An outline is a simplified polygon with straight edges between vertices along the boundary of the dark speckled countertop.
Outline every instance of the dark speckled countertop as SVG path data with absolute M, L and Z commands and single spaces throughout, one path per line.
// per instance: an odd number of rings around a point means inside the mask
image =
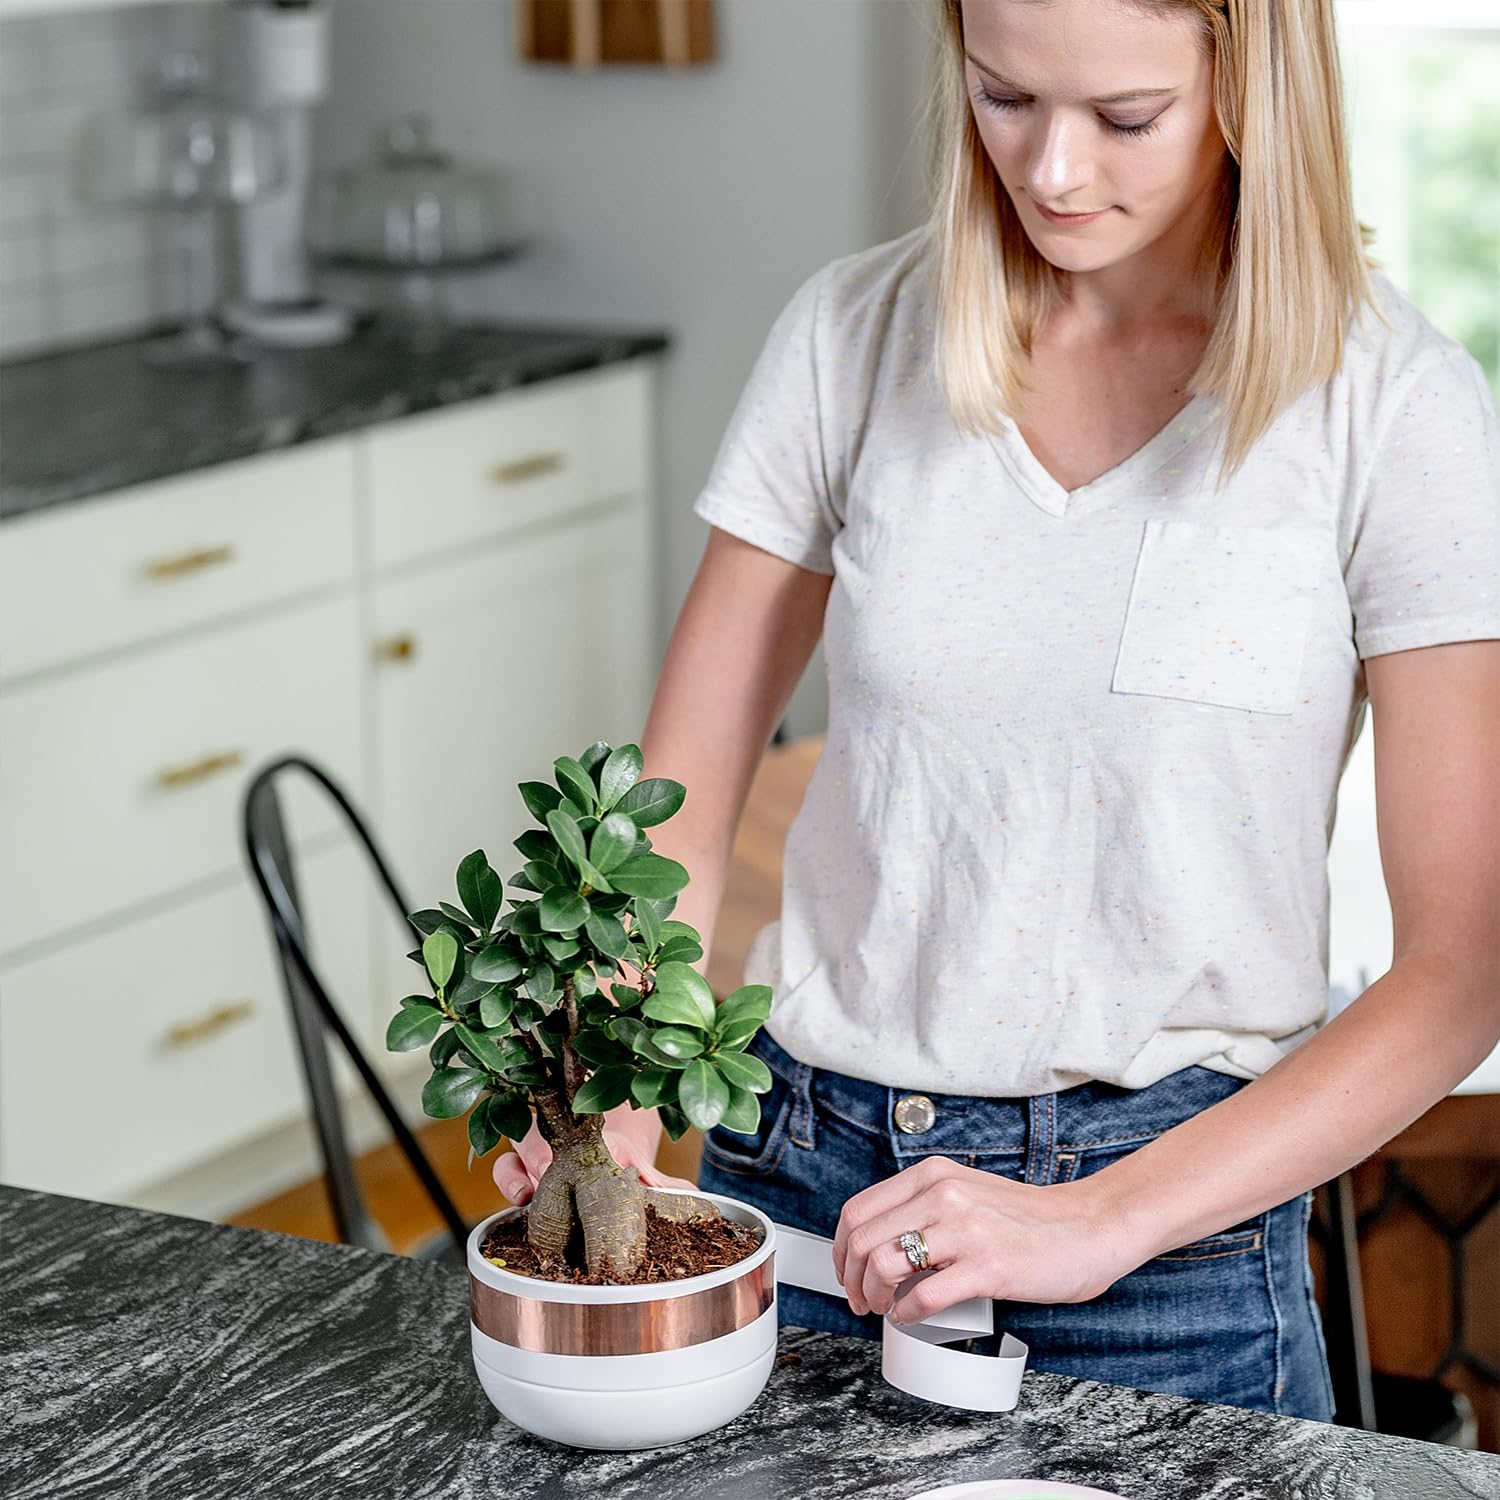
M 1101 1487 L 1135 1500 L 1496 1500 L 1500 1495 L 1500 1458 L 1037 1372 L 1026 1374 L 1018 1408 L 1001 1416 L 965 1412 L 907 1397 L 881 1379 L 879 1345 L 786 1327 L 768 1387 L 745 1414 L 715 1434 L 669 1448 L 624 1454 L 577 1451 L 523 1434 L 492 1410 L 471 1368 L 466 1277 L 454 1267 L 0 1186 L 0 1492 L 9 1500 L 62 1500 L 66 1497 L 270 1497 L 553 1500 L 606 1496 L 613 1500 L 902 1500 L 930 1487 L 985 1478 L 1041 1478 Z
M 140 359 L 143 340 L 131 340 L 0 365 L 0 520 L 119 488 L 294 444 L 668 348 L 670 340 L 663 330 L 515 326 L 464 326 L 434 353 L 414 353 L 368 329 L 343 345 L 304 351 L 265 351 L 254 363 L 189 372 L 154 369 Z

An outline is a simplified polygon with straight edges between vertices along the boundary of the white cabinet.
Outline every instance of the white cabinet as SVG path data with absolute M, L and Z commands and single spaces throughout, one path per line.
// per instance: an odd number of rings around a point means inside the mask
M 302 1077 L 264 915 L 240 852 L 240 806 L 249 775 L 276 755 L 296 751 L 328 770 L 369 818 L 414 906 L 448 897 L 458 859 L 482 845 L 505 876 L 522 863 L 509 843 L 528 822 L 516 782 L 549 777 L 554 756 L 640 736 L 654 678 L 650 363 L 634 360 L 0 524 L 0 1179 L 50 1190 L 127 1201 L 306 1114 Z M 422 978 L 403 955 L 413 946 L 358 850 L 303 778 L 290 777 L 285 800 L 316 957 L 371 1061 L 394 1077 L 424 1056 L 386 1054 L 382 1035 L 398 999 Z M 356 1083 L 334 1048 L 342 1087 Z
M 655 597 L 647 562 L 647 508 L 638 500 L 542 534 L 486 548 L 459 562 L 427 568 L 376 586 L 373 601 L 374 739 L 380 750 L 375 784 L 384 840 L 411 900 L 420 908 L 458 899 L 453 882 L 459 861 L 480 846 L 504 879 L 525 863 L 511 843 L 524 829 L 535 825 L 516 788 L 524 780 L 552 780 L 554 758 L 579 754 L 597 738 L 616 744 L 640 738 L 653 679 L 648 601 Z M 388 953 L 393 1001 L 421 976 L 401 956 L 412 944 L 393 941 Z

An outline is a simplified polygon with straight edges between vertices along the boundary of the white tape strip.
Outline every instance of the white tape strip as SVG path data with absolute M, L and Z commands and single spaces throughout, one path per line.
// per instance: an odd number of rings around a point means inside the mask
M 1005 1333 L 997 1357 L 941 1347 L 956 1340 L 993 1332 L 992 1303 L 985 1299 L 969 1299 L 917 1324 L 897 1325 L 886 1319 L 883 1325 L 883 1374 L 890 1384 L 920 1398 L 968 1410 L 992 1412 L 1010 1411 L 1016 1405 L 1028 1352 L 1026 1344 Z M 777 1223 L 776 1281 L 798 1288 L 843 1298 L 845 1293 L 834 1272 L 831 1240 Z

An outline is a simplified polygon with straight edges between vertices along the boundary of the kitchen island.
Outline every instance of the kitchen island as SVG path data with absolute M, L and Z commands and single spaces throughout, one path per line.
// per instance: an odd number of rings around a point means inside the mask
M 786 1328 L 768 1388 L 747 1413 L 716 1434 L 668 1449 L 622 1454 L 580 1452 L 525 1435 L 497 1416 L 470 1368 L 466 1275 L 445 1265 L 0 1186 L 0 1493 L 12 1500 L 89 1496 L 348 1497 L 609 1497 L 613 1500 L 817 1500 L 846 1496 L 896 1500 L 939 1485 L 996 1477 L 1044 1478 L 1100 1487 L 1145 1500 L 1498 1500 L 1500 1458 L 1036 1372 L 1026 1374 L 1018 1409 L 1002 1416 L 963 1412 L 908 1397 L 882 1381 L 878 1345 Z

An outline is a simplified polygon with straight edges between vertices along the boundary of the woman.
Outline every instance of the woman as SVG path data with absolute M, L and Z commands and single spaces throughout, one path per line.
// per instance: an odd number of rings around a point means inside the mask
M 1473 1070 L 1500 1032 L 1500 426 L 1478 365 L 1367 262 L 1350 201 L 1330 0 L 944 0 L 940 187 L 928 227 L 826 265 L 802 285 L 775 323 L 695 508 L 714 530 L 670 646 L 643 744 L 647 767 L 692 789 L 662 848 L 695 872 L 676 912 L 710 938 L 734 831 L 756 763 L 822 632 L 831 689 L 827 743 L 787 842 L 782 917 L 757 935 L 745 979 L 774 986 L 775 1008 L 754 1048 L 774 1074 L 759 1134 L 707 1133 L 701 1183 L 834 1239 L 846 1302 L 784 1289 L 783 1318 L 812 1328 L 879 1336 L 881 1315 L 914 1322 L 969 1296 L 992 1297 L 1038 1368 L 1326 1420 L 1332 1403 L 1307 1261 L 1309 1191 L 1381 1146 Z M 1392 969 L 1328 1026 L 1326 855 L 1338 781 L 1369 701 L 1379 722 L 1378 823 L 1396 930 Z M 655 1120 L 623 1111 L 609 1126 L 621 1156 L 654 1175 Z M 502 1192 L 524 1202 L 546 1149 L 533 1139 L 495 1168 Z

